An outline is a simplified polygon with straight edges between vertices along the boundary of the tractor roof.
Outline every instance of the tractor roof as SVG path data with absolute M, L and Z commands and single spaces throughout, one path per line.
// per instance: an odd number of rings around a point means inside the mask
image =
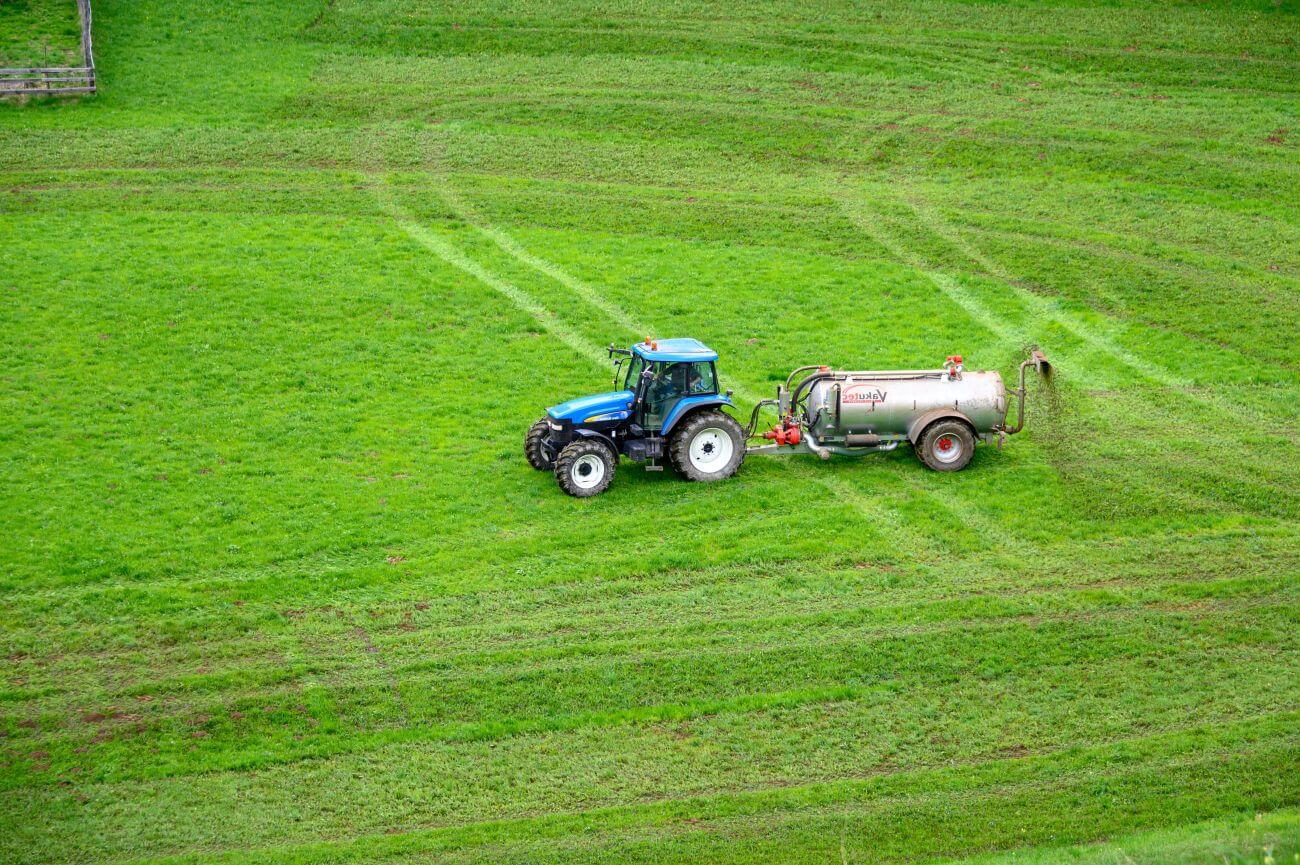
M 699 341 L 691 338 L 674 338 L 653 340 L 648 343 L 638 343 L 632 346 L 632 350 L 647 360 L 654 361 L 681 362 L 704 362 L 717 360 L 718 354 Z

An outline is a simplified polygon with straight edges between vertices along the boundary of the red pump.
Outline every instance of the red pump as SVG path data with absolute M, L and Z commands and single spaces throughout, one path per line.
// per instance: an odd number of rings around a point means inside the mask
M 778 425 L 763 434 L 764 439 L 774 440 L 777 445 L 798 445 L 802 437 L 801 430 L 798 424 L 792 420 L 786 419 L 784 426 Z

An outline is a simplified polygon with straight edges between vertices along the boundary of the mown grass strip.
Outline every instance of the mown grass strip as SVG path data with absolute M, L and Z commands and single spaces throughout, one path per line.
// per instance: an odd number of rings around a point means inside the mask
M 1069 837 L 1086 841 L 1118 827 L 1130 828 L 1155 815 L 1112 809 L 1111 802 L 1145 800 L 1153 786 L 1182 806 L 1174 808 L 1182 822 L 1239 810 L 1244 803 L 1278 807 L 1300 800 L 1300 779 L 1280 770 L 1297 752 L 1294 712 L 1030 757 L 889 776 L 606 809 L 590 812 L 435 829 L 290 848 L 159 857 L 137 860 L 142 863 L 377 861 L 415 854 L 450 854 L 466 848 L 482 848 L 478 855 L 496 856 L 495 848 L 544 837 L 551 844 L 596 831 L 598 839 L 635 829 L 661 831 L 687 820 L 704 825 L 692 835 L 707 844 L 714 841 L 709 824 L 745 818 L 770 826 L 781 818 L 831 807 L 858 806 L 874 817 L 874 834 L 855 827 L 854 838 L 878 837 L 887 822 L 908 844 L 895 846 L 891 860 L 929 833 L 931 851 L 952 854 L 1008 836 L 1007 812 L 1017 818 L 1028 808 L 1047 815 L 1069 803 Z M 1005 820 L 994 821 L 992 833 L 976 829 L 956 843 L 938 829 L 954 809 L 989 815 L 1001 808 Z M 1064 829 L 1060 820 L 1040 819 L 1032 824 L 1011 819 L 1023 844 Z M 745 862 L 756 855 L 724 825 L 717 828 L 734 839 L 726 846 L 732 858 Z M 782 837 L 779 829 L 775 844 L 787 844 L 791 855 L 821 855 Z M 579 860 L 581 852 L 568 847 L 550 854 L 565 861 Z M 1214 786 L 1219 778 L 1234 778 L 1233 786 Z M 1252 779 L 1244 794 L 1238 781 Z M 529 858 L 548 856 L 535 848 Z M 1044 809 L 1045 799 L 1059 805 Z
M 1293 621 L 1292 608 L 1272 598 L 1265 601 L 1194 603 L 1188 608 L 1119 609 L 938 630 L 873 639 L 852 635 L 806 642 L 608 659 L 592 659 L 578 679 L 567 666 L 491 671 L 460 679 L 433 676 L 404 683 L 405 711 L 418 713 L 419 726 L 360 730 L 339 713 L 340 708 L 386 698 L 388 683 L 306 689 L 298 699 L 307 705 L 267 703 L 265 697 L 237 701 L 227 710 L 261 719 L 249 734 L 238 732 L 244 721 L 217 737 L 196 739 L 187 719 L 169 719 L 146 737 L 110 738 L 95 747 L 98 766 L 122 767 L 85 776 L 87 780 L 124 780 L 236 771 L 366 750 L 406 741 L 479 741 L 543 731 L 638 724 L 733 711 L 748 712 L 765 706 L 848 699 L 894 688 L 943 685 L 971 676 L 1012 679 L 1035 667 L 1067 666 L 1114 658 L 1173 658 L 1187 652 L 1251 645 L 1279 646 L 1275 634 Z M 28 771 L 12 771 L 4 787 L 56 782 L 62 772 L 83 765 L 74 740 L 44 740 L 41 760 L 19 759 Z M 1242 611 L 1250 611 L 1250 624 L 1225 625 Z M 612 707 L 597 711 L 585 708 L 595 701 Z M 131 757 L 148 751 L 148 762 Z

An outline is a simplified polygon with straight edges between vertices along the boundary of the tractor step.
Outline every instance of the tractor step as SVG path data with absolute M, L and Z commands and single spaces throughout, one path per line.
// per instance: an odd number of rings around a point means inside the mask
M 653 463 L 649 463 L 644 466 L 645 471 L 663 472 L 664 468 L 662 465 L 657 465 Z

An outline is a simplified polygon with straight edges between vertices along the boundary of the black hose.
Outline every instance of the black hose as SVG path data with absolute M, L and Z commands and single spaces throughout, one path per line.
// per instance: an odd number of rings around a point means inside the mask
M 829 371 L 822 371 L 806 377 L 799 382 L 791 393 L 790 404 L 792 412 L 800 401 L 802 390 L 814 382 L 822 379 L 835 377 L 835 374 Z
M 790 388 L 793 377 L 803 371 L 815 369 L 821 369 L 821 365 L 807 365 L 794 369 L 788 376 L 785 385 L 787 392 Z
M 748 425 L 745 429 L 746 435 L 746 439 L 754 437 L 754 433 L 757 427 L 759 413 L 764 406 L 772 405 L 776 405 L 777 401 L 769 398 L 761 400 L 756 404 L 751 414 L 751 417 Z

